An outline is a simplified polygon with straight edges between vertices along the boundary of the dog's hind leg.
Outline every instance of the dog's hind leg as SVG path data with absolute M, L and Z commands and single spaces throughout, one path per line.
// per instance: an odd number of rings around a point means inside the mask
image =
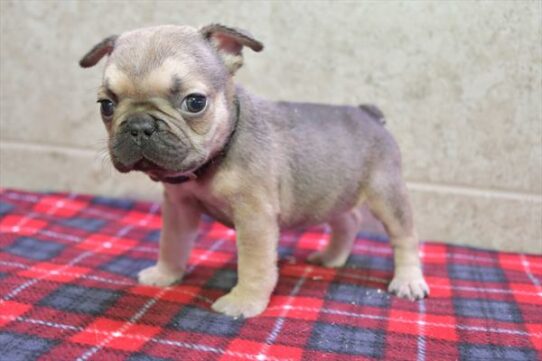
M 312 253 L 308 258 L 309 262 L 329 267 L 340 267 L 345 264 L 350 254 L 352 247 L 361 224 L 361 211 L 358 207 L 353 209 L 334 218 L 328 223 L 331 229 L 331 236 L 327 245 L 323 250 Z
M 419 253 L 419 243 L 417 234 L 414 226 L 412 212 L 405 184 L 397 168 L 390 168 L 375 175 L 367 193 L 368 204 L 372 212 L 383 224 L 390 238 L 393 250 L 395 265 L 394 276 L 389 286 L 389 291 L 401 297 L 413 300 L 423 298 L 429 294 L 429 289 L 423 277 Z

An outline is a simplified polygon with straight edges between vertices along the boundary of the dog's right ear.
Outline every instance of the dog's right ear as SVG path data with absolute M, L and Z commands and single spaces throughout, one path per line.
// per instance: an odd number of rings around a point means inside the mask
M 83 58 L 80 60 L 79 65 L 84 68 L 92 67 L 97 63 L 106 55 L 110 55 L 114 48 L 115 42 L 118 37 L 117 35 L 113 35 L 104 39 L 99 43 L 94 46 L 89 52 L 85 54 Z

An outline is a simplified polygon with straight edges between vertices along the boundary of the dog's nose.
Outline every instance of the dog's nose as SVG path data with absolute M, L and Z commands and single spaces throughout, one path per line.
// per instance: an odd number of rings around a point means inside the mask
M 131 117 L 127 123 L 127 131 L 132 137 L 137 138 L 148 138 L 156 131 L 157 127 L 156 121 L 151 117 L 147 115 L 137 116 Z

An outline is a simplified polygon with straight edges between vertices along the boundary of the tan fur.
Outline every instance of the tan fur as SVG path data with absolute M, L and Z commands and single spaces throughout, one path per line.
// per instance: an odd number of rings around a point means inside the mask
M 106 69 L 104 73 L 104 82 L 111 91 L 116 94 L 123 94 L 132 95 L 138 92 L 133 80 L 127 74 L 118 68 L 115 64 L 110 64 Z
M 199 221 L 201 213 L 196 204 L 194 199 L 177 195 L 174 190 L 168 192 L 164 192 L 164 200 L 162 206 L 162 218 L 163 226 L 160 241 L 160 246 L 159 261 L 156 265 L 141 272 L 139 276 L 142 283 L 150 284 L 160 286 L 167 286 L 180 280 L 184 273 L 193 243 L 197 235 Z
M 149 170 L 151 176 L 159 171 L 164 183 L 163 226 L 158 264 L 139 273 L 141 283 L 165 286 L 181 280 L 196 234 L 200 214 L 208 214 L 237 231 L 238 263 L 238 283 L 232 290 L 214 303 L 212 309 L 233 316 L 253 317 L 265 310 L 277 281 L 277 247 L 280 229 L 328 222 L 333 233 L 327 247 L 309 257 L 309 261 L 331 267 L 340 267 L 346 262 L 361 223 L 359 207 L 365 200 L 375 215 L 384 223 L 394 249 L 395 271 L 389 290 L 402 297 L 416 299 L 424 297 L 429 291 L 422 274 L 418 250 L 418 241 L 407 191 L 402 179 L 400 154 L 396 143 L 383 126 L 383 113 L 373 105 L 354 107 L 267 101 L 248 94 L 243 88 L 234 86 L 232 75 L 242 64 L 242 47 L 247 46 L 258 52 L 264 46 L 245 32 L 216 24 L 198 30 L 188 27 L 163 26 L 132 31 L 99 43 L 80 63 L 87 65 L 95 63 L 99 57 L 110 53 L 99 97 L 108 97 L 107 87 L 118 97 L 114 115 L 106 124 L 110 137 L 113 163 L 120 171 L 129 171 L 141 160 L 152 161 L 160 170 Z M 207 107 L 200 115 L 188 114 L 180 108 L 182 99 L 193 92 L 207 96 Z M 144 143 L 137 143 L 126 129 L 137 122 L 154 125 Z M 168 184 L 168 179 L 187 173 L 191 180 L 181 184 Z M 171 89 L 178 85 L 178 94 L 171 94 Z M 117 39 L 111 52 L 112 39 Z

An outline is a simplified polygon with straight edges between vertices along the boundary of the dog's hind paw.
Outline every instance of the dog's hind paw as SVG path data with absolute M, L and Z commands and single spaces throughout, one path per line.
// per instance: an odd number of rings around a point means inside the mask
M 144 269 L 138 273 L 138 281 L 142 284 L 163 287 L 169 286 L 176 283 L 182 279 L 184 273 L 182 270 L 177 272 L 167 271 L 157 265 Z

